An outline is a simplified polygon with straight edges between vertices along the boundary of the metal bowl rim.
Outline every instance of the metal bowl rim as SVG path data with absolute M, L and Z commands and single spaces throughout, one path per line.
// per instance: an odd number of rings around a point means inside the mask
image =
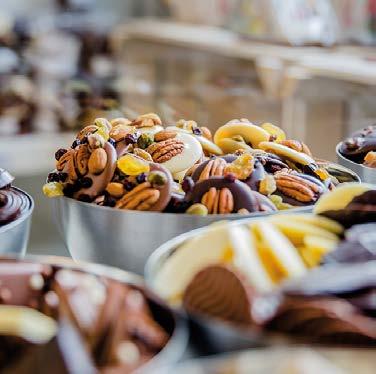
M 82 261 L 77 261 L 67 257 L 60 256 L 34 255 L 27 254 L 26 256 L 14 255 L 1 255 L 0 259 L 12 259 L 29 262 L 36 262 L 44 264 L 48 264 L 54 266 L 60 266 L 75 270 L 80 270 L 100 276 L 107 277 L 120 282 L 143 287 L 147 291 L 151 291 L 153 300 L 158 303 L 163 307 L 170 311 L 174 321 L 175 325 L 173 332 L 169 340 L 162 350 L 158 353 L 148 362 L 138 369 L 145 371 L 162 360 L 172 351 L 176 358 L 181 358 L 188 344 L 188 336 L 187 324 L 180 314 L 152 290 L 141 276 L 112 266 Z
M 11 230 L 15 227 L 19 225 L 26 220 L 32 215 L 35 205 L 33 198 L 27 193 L 21 189 L 13 186 L 12 188 L 24 194 L 28 199 L 30 203 L 29 209 L 23 214 L 15 220 L 1 227 L 0 228 L 0 234 Z
M 339 150 L 341 145 L 342 145 L 343 141 L 339 142 L 336 147 L 336 152 L 337 156 L 344 160 L 352 165 L 356 166 L 357 167 L 363 168 L 366 170 L 374 171 L 376 174 L 376 168 L 372 168 L 355 162 L 346 158 L 346 157 L 341 154 Z M 355 171 L 354 173 L 356 174 Z M 346 169 L 348 169 L 347 167 Z

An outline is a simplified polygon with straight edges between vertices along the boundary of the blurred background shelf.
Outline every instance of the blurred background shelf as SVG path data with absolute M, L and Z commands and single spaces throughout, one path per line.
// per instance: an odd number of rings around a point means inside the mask
M 37 134 L 27 134 L 10 137 L 0 137 L 0 165 L 10 171 L 16 177 L 27 177 L 41 174 L 45 174 L 54 169 L 54 154 L 58 148 L 62 148 L 70 145 L 74 137 L 74 133 L 39 133 Z

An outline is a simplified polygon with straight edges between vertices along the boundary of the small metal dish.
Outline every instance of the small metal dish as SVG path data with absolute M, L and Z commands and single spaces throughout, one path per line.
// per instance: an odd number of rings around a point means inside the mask
M 32 255 L 28 255 L 24 260 L 19 256 L 7 256 L 2 259 L 16 258 L 23 261 L 36 262 L 64 268 L 84 271 L 92 274 L 109 278 L 127 284 L 129 284 L 139 289 L 147 298 L 149 302 L 150 308 L 156 321 L 171 334 L 170 339 L 162 351 L 155 356 L 145 365 L 140 368 L 143 372 L 153 372 L 156 368 L 175 364 L 182 356 L 186 349 L 188 341 L 188 332 L 185 319 L 181 317 L 178 313 L 170 308 L 160 299 L 148 289 L 142 277 L 119 269 L 103 265 L 83 262 L 76 262 L 71 259 L 65 257 Z
M 25 192 L 15 187 L 12 187 L 27 196 L 30 203 L 29 210 L 23 213 L 21 217 L 10 223 L 0 227 L 0 255 L 8 255 L 6 254 L 15 255 L 23 255 L 26 253 L 31 223 L 32 214 L 34 207 L 34 202 L 31 196 Z
M 243 215 L 236 214 L 200 216 L 196 215 L 150 212 L 127 211 L 85 203 L 66 197 L 58 197 L 51 200 L 54 219 L 59 230 L 71 255 L 75 259 L 115 266 L 142 275 L 146 261 L 155 249 L 167 241 L 183 233 L 223 220 L 238 220 L 242 218 L 252 218 L 276 214 L 277 212 L 268 213 L 260 212 Z M 329 168 L 342 181 L 359 181 L 359 177 L 353 172 L 336 164 L 325 162 L 325 168 Z M 292 208 L 289 212 L 310 212 L 313 206 Z
M 376 168 L 371 168 L 354 162 L 350 160 L 349 160 L 342 155 L 339 150 L 342 143 L 341 141 L 336 147 L 336 151 L 338 163 L 343 166 L 351 170 L 355 173 L 358 174 L 362 182 L 373 183 L 371 184 L 376 184 Z
M 229 323 L 209 317 L 198 315 L 189 315 L 190 329 L 191 338 L 193 343 L 200 355 L 214 354 L 248 348 L 263 347 L 273 344 L 287 343 L 287 338 L 281 336 L 276 334 L 262 333 L 256 329 L 240 329 Z M 167 242 L 158 248 L 149 258 L 145 267 L 145 280 L 150 289 L 154 290 L 154 280 L 158 272 L 162 266 L 173 253 L 185 242 L 205 232 L 207 228 L 203 227 L 180 235 Z M 242 219 L 229 223 L 229 225 L 234 226 L 242 225 L 253 222 L 257 217 Z M 175 308 L 178 312 L 183 313 L 183 309 Z

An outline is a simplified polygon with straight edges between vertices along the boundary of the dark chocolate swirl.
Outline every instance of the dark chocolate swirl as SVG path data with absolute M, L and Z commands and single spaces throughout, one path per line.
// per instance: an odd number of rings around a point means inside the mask
M 30 201 L 26 194 L 19 190 L 11 187 L 10 188 L 0 189 L 0 226 L 7 224 L 14 221 L 30 208 Z

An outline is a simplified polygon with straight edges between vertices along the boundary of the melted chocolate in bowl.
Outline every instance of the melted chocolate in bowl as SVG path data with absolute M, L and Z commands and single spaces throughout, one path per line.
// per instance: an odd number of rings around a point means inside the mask
M 13 187 L 9 187 L 0 190 L 0 227 L 4 226 L 12 222 L 21 217 L 30 210 L 31 206 L 31 202 L 28 196 L 22 191 Z

